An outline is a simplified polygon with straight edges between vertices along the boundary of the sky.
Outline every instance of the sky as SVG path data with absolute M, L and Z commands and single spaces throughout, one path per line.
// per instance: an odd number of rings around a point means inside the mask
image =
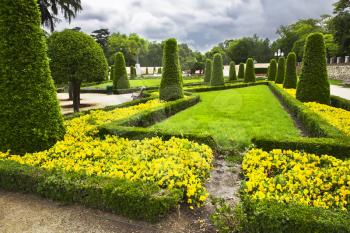
M 280 25 L 285 25 L 290 24 L 301 18 L 317 18 L 323 14 L 331 14 L 335 0 L 82 0 L 83 11 L 69 24 L 65 19 L 57 25 L 57 30 L 62 30 L 65 28 L 82 27 L 82 31 L 89 33 L 97 29 L 104 28 L 108 28 L 112 32 L 120 32 L 126 34 L 134 32 L 147 39 L 160 41 L 172 37 L 176 38 L 180 42 L 188 43 L 193 49 L 201 51 L 206 51 L 210 49 L 215 45 L 228 39 L 232 39 L 257 34 L 258 36 L 272 40 L 277 39 L 276 31 Z

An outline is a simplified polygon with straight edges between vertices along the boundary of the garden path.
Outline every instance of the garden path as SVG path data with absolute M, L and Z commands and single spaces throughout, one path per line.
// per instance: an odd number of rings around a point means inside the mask
M 331 94 L 337 96 L 350 100 L 350 88 L 346 88 L 336 85 L 331 85 Z

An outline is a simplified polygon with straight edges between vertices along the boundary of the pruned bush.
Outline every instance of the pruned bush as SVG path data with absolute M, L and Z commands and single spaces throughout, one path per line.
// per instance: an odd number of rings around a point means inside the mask
M 279 84 L 283 84 L 285 76 L 285 59 L 284 57 L 280 57 L 278 61 L 278 67 L 277 74 L 276 78 L 275 83 Z
M 158 74 L 162 74 L 162 68 L 160 66 L 158 69 Z
M 235 81 L 237 80 L 236 71 L 235 67 L 236 65 L 234 61 L 232 61 L 230 62 L 229 77 L 229 81 Z
M 130 65 L 130 78 L 131 80 L 136 78 L 137 76 L 136 72 L 136 68 L 132 65 L 131 67 Z
M 292 52 L 288 54 L 287 61 L 286 69 L 285 73 L 285 77 L 283 85 L 283 87 L 288 89 L 289 88 L 295 89 L 297 85 L 297 81 L 296 64 L 296 54 L 293 52 Z
M 40 27 L 40 15 L 36 0 L 2 0 L 0 3 L 0 110 L 0 151 L 5 152 L 9 150 L 13 153 L 20 154 L 48 149 L 56 143 L 56 141 L 62 138 L 64 134 L 63 120 L 56 95 L 56 90 L 50 73 L 49 62 L 46 51 L 46 44 L 44 35 Z
M 210 84 L 212 85 L 210 86 L 219 86 L 224 85 L 223 67 L 223 60 L 221 54 L 218 53 L 214 55 L 212 71 L 211 80 Z
M 246 64 L 246 68 L 245 72 L 244 81 L 246 83 L 251 82 L 255 82 L 256 80 L 254 65 L 254 60 L 252 58 L 248 58 Z
M 268 81 L 274 81 L 276 80 L 277 72 L 277 63 L 275 59 L 271 59 L 268 73 Z
M 165 41 L 163 53 L 163 71 L 162 76 L 159 93 L 161 100 L 167 101 L 180 99 L 184 97 L 183 88 L 183 82 L 181 73 L 181 69 L 179 61 L 177 40 L 172 38 Z
M 146 69 L 145 74 L 148 75 L 149 73 L 148 67 L 146 67 Z
M 324 104 L 330 104 L 330 85 L 328 79 L 326 59 L 326 53 L 324 39 L 322 33 L 313 33 L 308 36 L 305 46 L 304 51 L 304 55 L 303 59 L 302 70 L 297 88 L 296 97 L 299 100 L 303 102 L 316 102 Z
M 211 79 L 212 67 L 212 60 L 208 59 L 206 61 L 205 71 L 205 75 L 204 82 L 209 83 L 210 83 Z
M 239 67 L 238 78 L 239 80 L 243 80 L 245 75 L 245 64 L 244 63 L 240 63 Z
M 114 78 L 114 65 L 112 65 L 110 71 L 110 80 L 112 80 L 113 82 Z
M 119 52 L 115 55 L 114 60 L 114 74 L 113 85 L 114 89 L 128 89 L 130 88 L 130 84 L 129 82 L 127 73 L 126 68 L 124 56 L 122 52 Z

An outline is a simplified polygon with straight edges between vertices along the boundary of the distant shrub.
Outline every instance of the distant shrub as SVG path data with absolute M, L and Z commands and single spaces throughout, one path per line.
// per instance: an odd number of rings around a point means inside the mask
M 130 65 L 130 78 L 131 80 L 136 78 L 137 76 L 136 72 L 136 68 L 132 65 L 131 67 Z
M 285 77 L 283 85 L 284 88 L 290 88 L 295 89 L 297 85 L 297 81 L 296 64 L 296 54 L 293 52 L 288 54 L 287 61 L 286 69 L 285 73 Z
M 146 73 L 144 74 L 148 75 L 149 73 L 148 67 L 146 67 Z
M 246 64 L 246 68 L 245 72 L 244 81 L 246 83 L 251 82 L 255 82 L 256 80 L 254 65 L 254 60 L 252 58 L 248 58 Z
M 284 80 L 285 76 L 284 78 L 285 72 L 285 59 L 284 57 L 280 57 L 278 61 L 278 67 L 277 74 L 275 82 L 278 84 L 283 84 Z
M 229 80 L 231 81 L 235 81 L 237 80 L 236 71 L 235 67 L 236 65 L 234 61 L 231 61 L 230 63 L 229 76 Z
M 276 80 L 277 72 L 277 63 L 275 59 L 271 59 L 269 68 L 268 77 L 268 81 L 274 81 Z
M 210 83 L 211 79 L 212 69 L 212 60 L 208 59 L 206 61 L 205 71 L 205 75 L 204 82 L 209 83 Z
M 162 68 L 160 66 L 158 69 L 158 74 L 162 74 Z
M 221 54 L 218 53 L 214 55 L 212 71 L 211 80 L 210 84 L 212 85 L 210 86 L 219 86 L 224 85 L 223 67 L 223 60 Z
M 127 73 L 126 68 L 124 56 L 122 52 L 118 52 L 114 57 L 114 76 L 113 85 L 114 89 L 128 89 L 130 88 L 130 84 L 129 82 Z
M 238 79 L 243 80 L 245 75 L 245 64 L 244 63 L 240 63 L 239 67 L 238 78 Z

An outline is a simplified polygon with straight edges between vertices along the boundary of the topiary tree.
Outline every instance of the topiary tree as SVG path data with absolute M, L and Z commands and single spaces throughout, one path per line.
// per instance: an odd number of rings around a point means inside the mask
M 108 64 L 101 46 L 90 36 L 82 32 L 74 30 L 65 30 L 61 32 L 56 32 L 51 35 L 48 40 L 48 53 L 51 60 L 50 65 L 53 77 L 56 83 L 64 83 L 71 82 L 73 91 L 73 104 L 75 112 L 79 112 L 80 102 L 80 86 L 82 82 L 99 82 L 107 79 L 108 73 Z
M 223 62 L 222 55 L 218 53 L 217 52 L 214 56 L 213 61 L 212 71 L 211 78 L 211 83 L 210 81 L 211 86 L 220 86 L 225 84 L 223 73 Z
M 112 80 L 114 80 L 114 76 L 115 72 L 114 69 L 114 65 L 112 65 L 110 71 L 110 80 L 114 81 Z
M 180 99 L 184 97 L 183 88 L 183 81 L 181 73 L 181 68 L 179 60 L 178 51 L 178 47 L 176 39 L 172 38 L 165 41 L 163 52 L 163 71 L 162 76 L 159 93 L 160 95 L 160 100 L 168 101 Z
M 136 73 L 136 69 L 132 64 L 130 67 L 130 78 L 131 80 L 135 79 L 137 75 Z
M 129 89 L 130 87 L 130 85 L 126 69 L 125 61 L 124 56 L 122 52 L 119 52 L 115 54 L 114 59 L 114 71 L 113 88 L 116 89 Z
M 246 62 L 246 68 L 245 72 L 244 81 L 245 83 L 254 82 L 256 81 L 256 78 L 254 64 L 254 60 L 252 58 L 248 58 Z
M 146 67 L 146 73 L 144 74 L 148 75 L 149 74 L 148 67 Z
M 206 60 L 205 73 L 204 82 L 209 83 L 210 83 L 211 79 L 212 69 L 212 60 L 208 59 Z
M 290 88 L 295 89 L 297 85 L 297 81 L 296 64 L 296 54 L 293 52 L 292 52 L 288 54 L 287 61 L 286 69 L 285 73 L 285 77 L 283 85 L 284 88 Z
M 317 102 L 323 104 L 330 104 L 330 86 L 327 72 L 326 55 L 324 39 L 322 33 L 313 33 L 308 36 L 305 46 L 304 50 L 304 54 L 301 73 L 297 87 L 296 96 L 297 99 L 303 102 Z
M 245 75 L 245 64 L 244 63 L 240 63 L 239 67 L 238 78 L 239 80 L 243 80 Z
M 160 66 L 158 69 L 158 74 L 162 74 L 162 68 Z
M 14 154 L 23 154 L 27 152 L 33 152 L 48 149 L 64 136 L 65 131 L 54 84 L 50 73 L 48 57 L 46 51 L 46 41 L 42 30 L 40 27 L 40 14 L 36 0 L 2 0 L 0 4 L 0 118 L 0 151 L 5 152 L 9 150 Z
M 276 78 L 275 83 L 279 84 L 283 84 L 284 80 L 285 70 L 285 59 L 284 57 L 280 57 L 278 61 L 278 65 L 277 74 Z
M 268 81 L 274 81 L 276 80 L 277 72 L 277 63 L 275 59 L 271 59 L 268 71 Z
M 235 67 L 236 65 L 234 61 L 232 61 L 230 62 L 229 75 L 229 81 L 235 81 L 237 80 L 236 71 Z

